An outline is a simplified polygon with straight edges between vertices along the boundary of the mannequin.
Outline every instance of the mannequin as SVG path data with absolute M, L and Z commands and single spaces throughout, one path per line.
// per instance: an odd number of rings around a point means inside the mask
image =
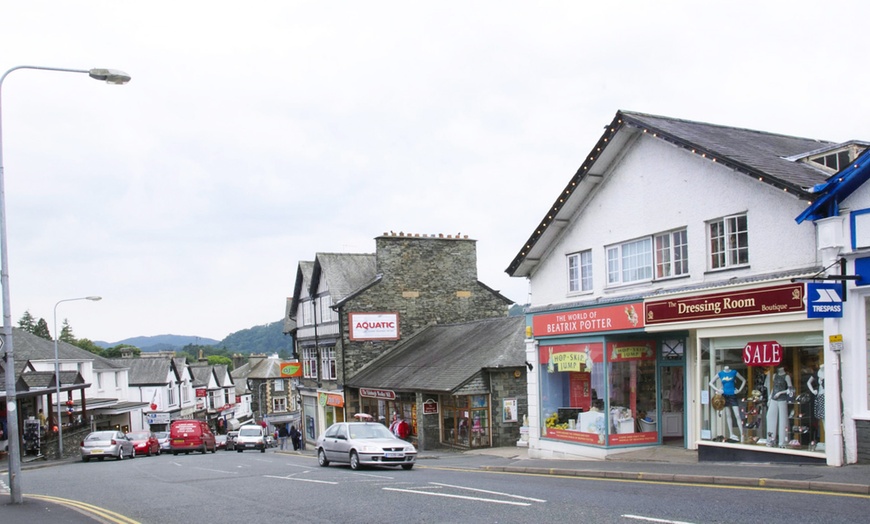
M 785 448 L 788 436 L 787 432 L 788 420 L 788 401 L 795 394 L 791 378 L 786 372 L 784 366 L 779 366 L 773 374 L 768 376 L 765 383 L 769 393 L 767 421 L 767 446 L 771 448 L 778 437 L 778 447 Z
M 738 395 L 743 389 L 746 383 L 745 379 L 737 370 L 732 370 L 729 366 L 725 366 L 711 381 L 709 385 L 714 391 L 722 394 L 725 399 L 725 406 L 726 424 L 728 428 L 729 439 L 735 441 L 742 442 L 744 437 L 740 413 Z M 732 413 L 734 417 L 734 421 L 739 433 L 739 439 L 734 434 L 732 423 Z M 739 386 L 735 388 L 735 379 L 740 382 Z M 720 384 L 721 388 L 717 387 L 717 380 Z
M 820 365 L 817 373 L 818 381 L 818 390 L 814 384 L 814 377 L 810 377 L 807 382 L 808 389 L 815 395 L 814 408 L 814 416 L 818 422 L 819 426 L 819 442 L 824 443 L 825 404 L 825 389 L 824 364 Z

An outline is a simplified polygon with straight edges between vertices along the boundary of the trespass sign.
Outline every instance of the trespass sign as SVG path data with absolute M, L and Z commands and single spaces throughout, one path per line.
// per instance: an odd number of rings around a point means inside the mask
M 399 334 L 398 313 L 349 313 L 350 340 L 399 340 Z

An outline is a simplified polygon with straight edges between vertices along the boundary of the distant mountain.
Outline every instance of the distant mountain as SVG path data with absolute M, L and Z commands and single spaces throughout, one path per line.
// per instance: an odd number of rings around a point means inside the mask
M 95 344 L 104 348 L 113 347 L 121 344 L 125 344 L 134 346 L 145 352 L 155 352 L 163 350 L 178 350 L 189 344 L 202 345 L 206 346 L 211 345 L 217 345 L 221 342 L 213 339 L 202 337 L 165 334 L 167 335 L 147 336 L 134 337 L 111 343 L 100 341 L 95 341 Z
M 151 352 L 180 350 L 189 345 L 218 346 L 234 352 L 247 354 L 254 353 L 293 353 L 293 338 L 283 333 L 283 320 L 272 323 L 245 329 L 232 333 L 221 341 L 203 337 L 176 335 L 166 335 L 134 337 L 111 343 L 100 341 L 95 341 L 96 345 L 105 348 L 111 347 L 121 344 L 127 344 L 137 347 L 144 352 Z

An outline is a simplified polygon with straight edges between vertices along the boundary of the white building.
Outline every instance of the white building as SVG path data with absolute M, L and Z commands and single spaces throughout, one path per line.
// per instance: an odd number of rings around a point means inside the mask
M 863 149 L 863 144 L 842 144 L 619 111 L 508 267 L 509 275 L 530 279 L 532 301 L 528 311 L 527 359 L 535 368 L 529 375 L 529 453 L 533 456 L 605 456 L 639 446 L 676 445 L 699 450 L 699 459 L 837 463 L 825 437 L 831 426 L 814 415 L 815 398 L 806 382 L 833 358 L 825 343 L 823 319 L 807 318 L 804 281 L 824 268 L 813 225 L 794 221 L 815 198 L 810 189 L 838 171 L 830 162 L 851 162 Z M 791 388 L 771 400 L 770 393 L 791 381 Z M 724 408 L 713 401 L 717 393 L 724 393 Z

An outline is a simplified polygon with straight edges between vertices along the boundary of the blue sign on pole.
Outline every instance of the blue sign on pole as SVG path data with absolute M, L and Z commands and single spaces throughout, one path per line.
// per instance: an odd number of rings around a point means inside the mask
M 825 283 L 807 283 L 807 297 L 808 301 L 807 314 L 807 318 L 842 318 L 843 314 L 843 302 L 840 294 L 842 290 L 842 284 L 837 283 L 833 284 Z

